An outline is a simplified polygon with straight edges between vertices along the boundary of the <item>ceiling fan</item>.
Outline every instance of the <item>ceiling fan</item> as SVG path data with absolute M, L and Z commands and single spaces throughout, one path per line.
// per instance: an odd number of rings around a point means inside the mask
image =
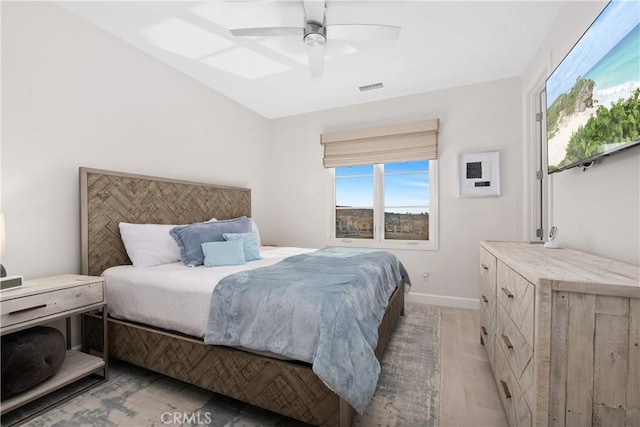
M 301 37 L 303 41 L 309 48 L 309 66 L 312 77 L 322 75 L 324 67 L 324 46 L 328 39 L 363 41 L 373 41 L 394 40 L 398 38 L 401 28 L 397 26 L 373 24 L 326 24 L 326 4 L 324 0 L 303 0 L 304 11 L 305 15 L 302 27 L 266 27 L 230 29 L 231 34 L 238 37 L 271 37 L 294 36 Z

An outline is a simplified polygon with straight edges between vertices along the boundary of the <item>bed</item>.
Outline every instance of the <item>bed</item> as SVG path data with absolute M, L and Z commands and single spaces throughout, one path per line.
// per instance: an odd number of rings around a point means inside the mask
M 355 410 L 321 381 L 308 363 L 256 354 L 236 348 L 206 344 L 198 337 L 129 320 L 108 318 L 109 352 L 111 356 L 218 393 L 318 426 L 351 426 Z M 80 168 L 81 230 L 81 261 L 83 274 L 99 275 L 111 267 L 131 264 L 123 245 L 118 226 L 119 222 L 170 224 L 189 224 L 214 218 L 223 219 L 251 216 L 251 191 L 247 189 L 212 185 L 85 168 Z M 381 358 L 397 321 L 404 309 L 404 285 L 398 282 L 391 296 L 378 331 L 376 357 Z M 101 323 L 89 317 L 84 320 L 84 331 L 93 347 L 100 350 L 99 340 L 92 341 L 91 336 L 100 336 Z

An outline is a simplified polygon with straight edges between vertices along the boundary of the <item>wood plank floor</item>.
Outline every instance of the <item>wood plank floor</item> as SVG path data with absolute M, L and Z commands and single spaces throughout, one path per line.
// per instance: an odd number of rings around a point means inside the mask
M 442 315 L 441 328 L 441 377 L 440 400 L 440 426 L 508 426 L 508 421 L 500 400 L 499 392 L 493 377 L 486 353 L 479 339 L 479 311 L 444 307 L 440 307 Z

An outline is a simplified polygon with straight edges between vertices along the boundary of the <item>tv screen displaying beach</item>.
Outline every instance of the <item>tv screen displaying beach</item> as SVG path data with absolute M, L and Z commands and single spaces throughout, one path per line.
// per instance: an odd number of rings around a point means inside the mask
M 586 159 L 618 149 L 625 145 L 640 141 L 640 1 L 612 1 L 604 10 L 548 79 L 546 84 L 548 156 L 549 173 L 565 168 L 578 165 Z

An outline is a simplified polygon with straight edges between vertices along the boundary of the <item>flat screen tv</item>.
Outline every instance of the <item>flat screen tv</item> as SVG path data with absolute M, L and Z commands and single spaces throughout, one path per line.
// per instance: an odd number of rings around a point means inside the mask
M 605 156 L 640 144 L 640 1 L 618 1 L 614 0 L 608 4 L 546 81 L 548 172 L 552 173 L 578 166 L 588 166 Z

